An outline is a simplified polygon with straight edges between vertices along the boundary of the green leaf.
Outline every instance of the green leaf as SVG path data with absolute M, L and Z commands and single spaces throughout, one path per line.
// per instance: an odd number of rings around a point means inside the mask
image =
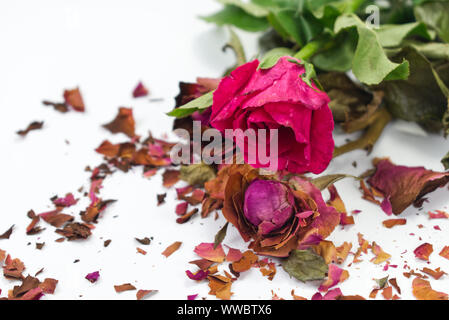
M 205 109 L 211 106 L 213 102 L 213 95 L 214 91 L 212 91 L 180 107 L 175 109 L 168 113 L 169 116 L 180 118 L 186 117 L 197 111 Z
M 222 49 L 230 48 L 233 50 L 236 56 L 237 62 L 237 66 L 243 65 L 247 62 L 245 52 L 242 44 L 237 34 L 230 28 L 229 30 L 230 32 L 230 39 L 226 46 Z
M 265 8 L 253 2 L 244 2 L 241 0 L 217 0 L 221 3 L 225 5 L 232 5 L 238 7 L 243 10 L 250 15 L 257 17 L 266 17 L 270 11 Z
M 220 11 L 215 14 L 201 18 L 207 22 L 214 23 L 218 25 L 232 25 L 243 30 L 254 32 L 262 31 L 266 30 L 270 26 L 266 18 L 261 18 L 253 16 L 249 14 L 242 9 L 238 7 L 230 5 L 227 5 Z
M 273 27 L 284 37 L 287 35 L 301 47 L 318 35 L 323 31 L 323 27 L 319 21 L 313 15 L 306 11 L 301 14 L 294 10 L 286 9 L 288 10 L 280 10 L 272 12 L 269 19 Z
M 284 260 L 283 265 L 284 270 L 291 276 L 303 282 L 317 280 L 321 280 L 325 278 L 328 271 L 328 266 L 323 258 L 315 253 L 311 251 L 307 250 L 294 250 L 286 260 Z
M 408 121 L 416 122 L 420 124 L 429 131 L 436 132 L 441 130 L 443 116 L 448 108 L 448 99 L 445 95 L 447 87 L 444 83 L 449 83 L 449 68 L 441 68 L 435 69 L 430 62 L 421 54 L 412 48 L 404 48 L 401 52 L 392 58 L 394 61 L 401 61 L 405 59 L 410 62 L 410 76 L 408 80 L 390 81 L 386 81 L 379 86 L 385 93 L 385 100 L 388 110 L 396 117 Z
M 346 72 L 351 69 L 357 45 L 358 36 L 356 30 L 348 30 L 348 32 L 343 32 L 337 35 L 334 41 L 334 46 L 329 49 L 314 56 L 312 59 L 313 64 L 318 68 L 322 70 L 329 71 Z
M 390 80 L 403 79 L 407 79 L 408 75 L 408 69 L 407 62 L 398 63 L 394 63 L 389 60 L 380 43 L 377 34 L 363 23 L 356 15 L 351 14 L 349 15 L 343 15 L 338 18 L 335 25 L 335 31 L 336 33 L 350 29 L 356 29 L 358 34 L 358 41 L 352 64 L 352 70 L 357 79 L 362 82 L 369 85 L 378 84 L 387 78 Z
M 430 1 L 414 8 L 414 13 L 417 20 L 423 22 L 430 28 L 436 31 L 439 37 L 445 42 L 449 43 L 449 1 Z
M 404 46 L 408 46 L 412 47 L 429 59 L 438 60 L 442 59 L 449 60 L 449 44 L 447 43 L 430 42 L 424 43 L 413 41 L 408 41 L 404 43 Z M 399 49 L 397 53 L 401 50 Z
M 226 223 L 219 231 L 216 235 L 215 237 L 214 244 L 214 249 L 216 249 L 223 241 L 227 233 L 227 229 L 229 224 L 229 222 L 226 222 Z
M 197 164 L 193 164 L 186 166 L 181 166 L 180 171 L 180 179 L 187 182 L 190 185 L 197 185 L 202 186 L 206 182 L 215 178 L 216 176 L 215 170 L 209 165 L 202 163 Z
M 328 175 L 316 178 L 311 180 L 311 183 L 315 185 L 320 191 L 324 190 L 330 186 L 343 179 L 346 178 L 350 177 L 356 179 L 360 179 L 356 177 L 351 175 L 343 174 L 334 174 L 332 175 Z
M 416 22 L 412 23 L 397 25 L 383 25 L 378 29 L 374 29 L 378 36 L 379 40 L 382 47 L 395 47 L 401 45 L 404 39 L 411 36 L 419 36 L 427 40 L 431 40 L 431 36 L 428 32 L 426 26 L 422 23 Z
M 276 65 L 280 58 L 284 57 L 285 56 L 291 56 L 293 55 L 293 51 L 291 49 L 287 48 L 275 48 L 266 53 L 261 60 L 260 64 L 259 65 L 259 69 L 269 69 Z
M 441 160 L 441 163 L 445 166 L 443 167 L 447 170 L 449 170 L 449 152 L 448 152 L 445 157 Z

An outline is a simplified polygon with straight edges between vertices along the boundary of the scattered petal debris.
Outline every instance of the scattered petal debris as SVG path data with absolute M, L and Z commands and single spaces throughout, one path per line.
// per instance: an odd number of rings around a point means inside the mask
M 382 222 L 383 226 L 390 229 L 396 226 L 405 225 L 406 225 L 407 221 L 406 219 L 390 219 Z
M 65 90 L 63 96 L 64 96 L 65 104 L 72 107 L 75 111 L 81 112 L 85 112 L 85 107 L 83 99 L 80 91 L 78 87 L 74 89 L 70 90 Z
M 170 256 L 179 249 L 182 244 L 183 243 L 178 241 L 176 242 L 175 242 L 171 245 L 166 248 L 161 254 L 168 258 Z
M 401 213 L 412 204 L 421 205 L 420 200 L 427 194 L 445 185 L 449 182 L 449 173 L 436 172 L 420 167 L 410 167 L 395 165 L 388 158 L 382 159 L 377 158 L 372 161 L 376 169 L 374 174 L 368 179 L 368 183 L 386 199 L 391 203 L 391 212 L 397 215 Z
M 141 300 L 147 297 L 152 293 L 156 293 L 159 291 L 157 290 L 138 290 L 138 293 L 137 291 L 136 296 L 137 300 Z
M 432 289 L 430 282 L 419 278 L 415 278 L 413 281 L 412 285 L 413 291 L 413 295 L 419 300 L 448 300 L 448 294 L 440 292 L 438 292 Z
M 415 249 L 414 252 L 416 258 L 426 261 L 429 261 L 429 258 L 433 251 L 433 247 L 432 245 L 428 243 L 424 243 Z
M 43 128 L 44 123 L 43 121 L 41 122 L 35 121 L 31 123 L 30 123 L 26 129 L 17 131 L 17 134 L 23 137 L 27 136 L 29 132 L 35 130 L 39 130 Z
M 129 283 L 124 283 L 126 284 L 118 285 L 114 285 L 114 288 L 117 293 L 120 293 L 125 291 L 129 291 L 136 290 L 136 287 Z
M 449 246 L 445 246 L 441 251 L 439 254 L 441 256 L 449 260 Z
M 85 278 L 92 283 L 98 282 L 96 281 L 99 279 L 100 275 L 99 271 L 97 271 L 87 274 Z
M 6 231 L 1 235 L 0 236 L 0 240 L 9 239 L 13 231 L 14 227 L 14 225 L 12 226 Z
M 138 84 L 133 91 L 133 97 L 135 98 L 144 97 L 148 95 L 149 94 L 149 90 L 146 88 L 142 82 L 139 82 Z
M 220 263 L 224 261 L 226 256 L 224 252 L 223 248 L 221 244 L 219 245 L 214 249 L 214 243 L 201 243 L 201 244 L 197 246 L 194 250 L 195 253 L 202 258 L 206 259 L 211 261 Z
M 135 137 L 135 122 L 132 109 L 123 107 L 119 108 L 119 112 L 116 117 L 113 121 L 107 124 L 102 126 L 112 133 L 123 133 L 131 138 Z

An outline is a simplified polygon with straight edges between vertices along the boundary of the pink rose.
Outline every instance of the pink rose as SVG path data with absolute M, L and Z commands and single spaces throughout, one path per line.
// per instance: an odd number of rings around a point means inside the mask
M 299 64 L 289 61 L 295 58 L 282 57 L 275 66 L 269 69 L 258 69 L 259 61 L 255 60 L 241 66 L 235 70 L 227 77 L 222 80 L 214 94 L 210 124 L 223 133 L 225 129 L 259 129 L 278 129 L 278 170 L 286 169 L 290 172 L 297 173 L 311 172 L 318 174 L 325 170 L 332 158 L 334 147 L 332 133 L 334 126 L 332 114 L 328 104 L 330 100 L 326 94 L 318 89 L 314 84 L 312 89 L 300 76 L 305 73 L 305 68 Z M 239 145 L 247 162 L 251 157 L 252 148 L 243 148 Z M 250 163 L 254 168 L 269 167 L 268 163 L 263 166 L 258 160 L 257 163 Z M 267 134 L 267 146 L 266 150 L 270 150 L 269 146 L 270 142 Z

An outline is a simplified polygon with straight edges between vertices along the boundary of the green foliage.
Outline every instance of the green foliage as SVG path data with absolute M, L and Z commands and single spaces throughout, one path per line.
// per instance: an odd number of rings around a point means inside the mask
M 236 6 L 230 5 L 226 5 L 224 9 L 210 16 L 202 17 L 202 19 L 208 22 L 214 23 L 218 25 L 231 25 L 244 30 L 253 32 L 266 30 L 269 26 L 267 19 L 254 16 L 248 13 L 242 9 Z
M 177 108 L 168 113 L 169 116 L 177 117 L 178 118 L 183 118 L 188 116 L 197 111 L 200 111 L 212 106 L 213 100 L 213 92 L 210 92 L 184 105 L 179 108 Z

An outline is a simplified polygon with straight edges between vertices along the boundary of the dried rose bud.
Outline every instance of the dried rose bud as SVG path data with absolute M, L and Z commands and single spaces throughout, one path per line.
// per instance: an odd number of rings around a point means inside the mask
M 292 194 L 285 185 L 277 181 L 263 180 L 256 180 L 251 183 L 245 193 L 244 208 L 244 215 L 254 226 L 258 227 L 261 234 L 267 234 L 282 227 L 293 215 L 294 198 Z
M 309 181 L 303 178 L 297 177 L 292 178 L 288 181 L 279 181 L 276 176 L 261 176 L 256 169 L 248 165 L 233 165 L 221 169 L 228 173 L 228 179 L 217 181 L 214 187 L 217 191 L 224 189 L 223 217 L 236 227 L 245 241 L 253 241 L 248 246 L 258 254 L 279 257 L 287 257 L 291 251 L 299 248 L 303 249 L 318 243 L 330 235 L 340 221 L 340 214 L 333 207 L 326 205 L 319 190 Z

